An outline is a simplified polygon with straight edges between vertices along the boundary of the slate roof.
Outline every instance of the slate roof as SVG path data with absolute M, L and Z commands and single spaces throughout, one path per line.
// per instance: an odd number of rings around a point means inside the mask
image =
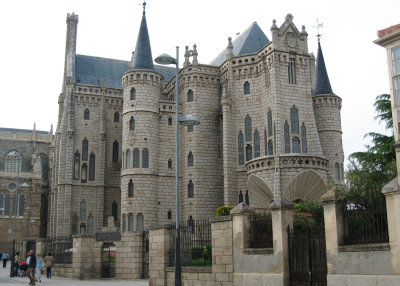
M 101 86 L 104 82 L 107 87 L 122 89 L 122 75 L 131 69 L 129 61 L 118 60 L 84 55 L 76 55 L 75 64 L 75 74 L 77 83 L 97 86 Z M 167 83 L 175 76 L 175 68 L 171 67 L 159 66 L 155 65 L 154 70 L 162 75 Z
M 314 96 L 322 94 L 333 94 L 325 64 L 320 42 L 318 44 L 318 49 L 316 66 L 315 73 L 315 85 L 313 93 Z
M 6 128 L 0 127 L 0 131 L 12 132 L 16 133 L 14 132 L 27 133 L 32 133 L 33 131 L 34 130 L 24 129 L 8 128 Z M 39 134 L 49 134 L 49 131 L 44 131 L 36 130 L 36 133 Z
M 145 69 L 154 70 L 153 59 L 152 55 L 150 42 L 145 14 L 144 10 L 136 44 L 135 53 L 134 51 L 132 62 L 132 69 Z
M 233 46 L 233 54 L 236 56 L 249 54 L 258 52 L 268 44 L 270 43 L 270 41 L 255 21 L 249 28 L 242 33 L 232 42 Z M 219 66 L 225 62 L 227 54 L 227 49 L 224 49 L 209 65 Z

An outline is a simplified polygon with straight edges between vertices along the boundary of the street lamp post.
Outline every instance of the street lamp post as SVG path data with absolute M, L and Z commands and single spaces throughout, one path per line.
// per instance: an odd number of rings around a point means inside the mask
M 175 255 L 175 286 L 181 286 L 181 270 L 180 247 L 180 238 L 179 215 L 179 123 L 186 126 L 191 126 L 200 124 L 200 122 L 194 117 L 190 115 L 183 117 L 179 118 L 179 48 L 177 45 L 176 50 L 176 59 L 166 54 L 162 54 L 155 59 L 155 62 L 162 65 L 176 64 L 176 75 L 175 92 L 176 114 L 176 179 L 176 222 Z
M 16 233 L 16 219 L 18 212 L 17 205 L 18 207 L 18 191 L 19 187 L 29 187 L 29 185 L 25 183 L 21 184 L 19 184 L 19 179 L 21 163 L 20 157 L 21 159 L 20 150 L 19 148 L 18 153 L 18 154 L 13 153 L 8 156 L 11 157 L 15 157 L 18 162 L 16 165 L 17 167 L 16 189 L 16 193 L 14 199 L 14 204 L 13 208 L 14 216 L 13 224 L 12 243 L 12 251 L 11 262 L 10 273 L 10 277 L 14 277 L 15 254 Z

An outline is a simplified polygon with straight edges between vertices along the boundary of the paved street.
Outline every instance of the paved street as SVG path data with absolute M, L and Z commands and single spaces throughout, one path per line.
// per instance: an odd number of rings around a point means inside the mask
M 85 286 L 96 285 L 129 286 L 148 286 L 148 280 L 115 280 L 111 279 L 93 280 L 80 280 L 72 279 L 57 277 L 52 277 L 52 279 L 47 279 L 46 275 L 42 275 L 42 283 L 37 282 L 36 285 L 46 285 L 69 286 L 71 285 L 76 286 L 84 285 Z M 26 277 L 20 278 L 22 277 L 11 278 L 9 277 L 10 269 L 10 263 L 8 263 L 7 268 L 3 268 L 1 263 L 0 270 L 0 286 L 6 286 L 28 285 L 29 279 Z

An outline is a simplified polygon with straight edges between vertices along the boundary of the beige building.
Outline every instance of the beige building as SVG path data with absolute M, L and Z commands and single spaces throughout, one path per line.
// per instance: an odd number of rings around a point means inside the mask
M 279 27 L 274 19 L 269 39 L 255 22 L 234 40 L 228 39 L 227 46 L 210 64 L 199 64 L 197 46 L 185 49 L 183 67 L 179 70 L 181 115 L 191 114 L 200 120 L 201 124 L 193 127 L 180 127 L 180 165 L 181 219 L 214 217 L 217 207 L 224 205 L 236 205 L 241 201 L 248 201 L 254 207 L 266 207 L 272 202 L 276 205 L 289 201 L 318 199 L 331 184 L 343 184 L 343 156 L 340 112 L 342 99 L 333 93 L 319 43 L 317 59 L 308 51 L 308 35 L 304 26 L 299 30 L 295 25 L 289 13 Z M 107 224 L 107 217 L 112 216 L 123 232 L 142 230 L 151 225 L 166 223 L 175 219 L 175 85 L 174 68 L 154 65 L 144 11 L 135 49 L 131 61 L 124 61 L 76 54 L 78 15 L 67 15 L 67 28 L 64 81 L 59 100 L 59 115 L 54 144 L 50 222 L 50 236 L 62 236 L 78 233 L 96 233 Z

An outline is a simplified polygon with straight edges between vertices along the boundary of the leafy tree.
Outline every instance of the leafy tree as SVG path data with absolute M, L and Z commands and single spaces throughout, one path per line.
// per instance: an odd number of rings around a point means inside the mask
M 372 132 L 366 134 L 365 137 L 371 137 L 372 141 L 370 146 L 366 146 L 367 150 L 363 152 L 358 152 L 352 153 L 349 157 L 350 162 L 346 174 L 346 186 L 340 194 L 338 199 L 345 203 L 351 203 L 357 207 L 370 207 L 383 206 L 385 203 L 385 199 L 381 192 L 383 186 L 396 176 L 397 172 L 396 167 L 394 144 L 393 128 L 390 95 L 383 94 L 376 97 L 374 105 L 377 114 L 376 119 L 384 123 L 387 130 L 391 131 L 391 135 L 389 136 L 383 134 Z

